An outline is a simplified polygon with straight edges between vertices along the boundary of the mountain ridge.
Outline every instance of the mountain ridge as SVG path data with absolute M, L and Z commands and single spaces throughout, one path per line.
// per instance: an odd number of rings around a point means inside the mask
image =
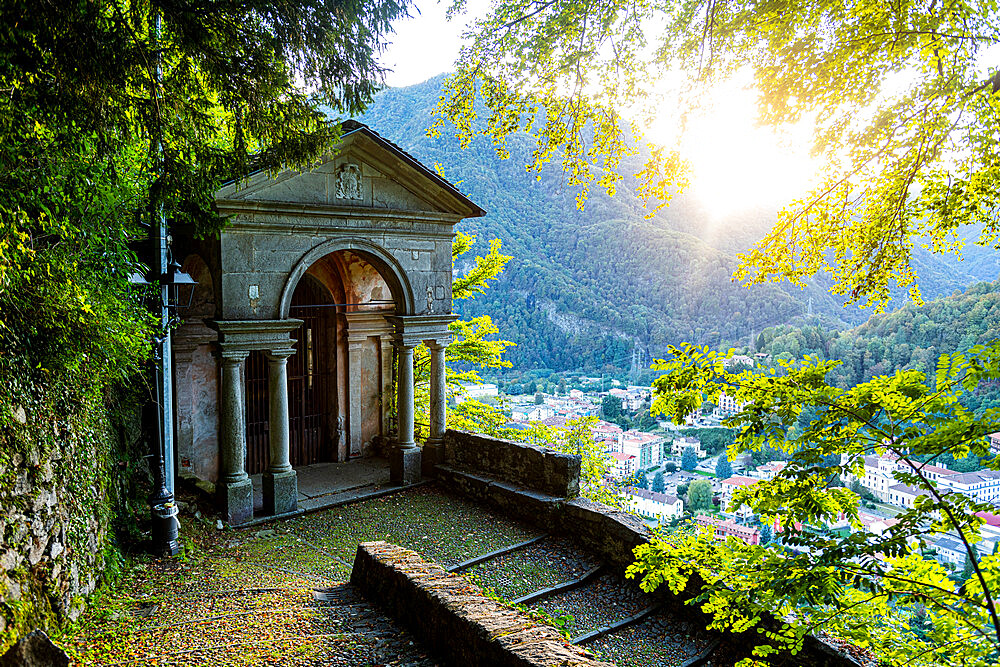
M 476 136 L 465 151 L 446 132 L 435 138 L 427 135 L 444 75 L 418 85 L 381 91 L 360 121 L 428 165 L 442 165 L 445 176 L 456 180 L 456 187 L 489 212 L 485 217 L 462 222 L 461 231 L 479 236 L 479 249 L 491 238 L 501 238 L 504 252 L 514 258 L 488 293 L 455 305 L 462 317 L 491 314 L 502 337 L 519 344 L 507 352 L 515 367 L 542 367 L 563 370 L 617 366 L 635 345 L 658 357 L 669 343 L 688 342 L 721 346 L 746 343 L 764 328 L 794 323 L 812 311 L 826 327 L 840 329 L 863 323 L 870 313 L 842 305 L 827 290 L 830 281 L 821 274 L 803 290 L 786 283 L 761 285 L 750 289 L 731 281 L 737 263 L 734 250 L 746 249 L 772 225 L 775 212 L 761 208 L 731 217 L 722 230 L 693 198 L 679 194 L 669 206 L 650 217 L 633 193 L 634 177 L 627 177 L 613 197 L 594 189 L 582 212 L 575 205 L 576 191 L 565 185 L 565 176 L 557 166 L 549 165 L 536 176 L 525 169 L 534 147 L 525 135 L 514 136 L 506 147 L 511 159 L 500 161 L 486 137 Z M 997 253 L 991 250 L 967 249 L 973 260 L 965 263 L 916 249 L 913 262 L 923 271 L 921 287 L 927 299 L 953 292 L 971 282 L 995 278 L 1000 271 Z M 637 173 L 643 157 L 634 157 L 622 167 L 626 173 Z M 457 269 L 466 269 L 472 259 L 461 258 Z

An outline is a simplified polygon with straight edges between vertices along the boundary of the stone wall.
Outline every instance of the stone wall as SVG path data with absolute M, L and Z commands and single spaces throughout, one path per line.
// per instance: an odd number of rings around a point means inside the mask
M 450 429 L 445 433 L 443 462 L 446 466 L 473 471 L 479 474 L 487 475 L 492 479 L 556 497 L 569 498 L 579 495 L 581 462 L 580 457 L 561 453 L 545 448 Z
M 483 503 L 496 510 L 529 522 L 550 534 L 568 536 L 622 571 L 635 561 L 633 548 L 652 539 L 652 532 L 643 520 L 636 516 L 578 496 L 580 457 L 481 435 L 449 430 L 446 435 L 444 463 L 436 467 L 438 483 L 450 490 Z M 815 637 L 808 636 L 799 663 L 819 667 L 857 667 L 858 663 L 836 651 Z M 684 591 L 675 596 L 664 586 L 653 594 L 668 607 L 684 617 L 701 617 L 707 626 L 709 619 L 699 609 L 685 604 L 701 590 L 700 579 L 693 575 Z M 725 642 L 744 647 L 750 642 L 762 641 L 754 632 L 752 637 L 728 634 Z M 539 464 L 549 454 L 556 458 L 547 466 Z M 535 466 L 535 471 L 518 469 L 527 465 Z M 762 623 L 780 625 L 774 618 Z
M 112 510 L 124 488 L 121 480 L 136 473 L 132 466 L 146 467 L 140 456 L 120 465 L 115 450 L 122 445 L 112 439 L 106 406 L 100 397 L 65 404 L 66 397 L 33 394 L 29 387 L 23 394 L 9 393 L 22 399 L 14 404 L 0 396 L 0 601 L 0 653 L 25 633 L 39 626 L 50 630 L 68 619 L 75 620 L 84 609 L 84 600 L 99 584 L 109 563 L 116 562 L 111 544 Z
M 464 577 L 449 573 L 437 564 L 423 560 L 417 553 L 383 542 L 359 544 L 350 582 L 359 588 L 363 595 L 379 605 L 409 628 L 447 664 L 474 667 L 480 665 L 491 667 L 547 667 L 554 664 L 569 667 L 613 667 L 589 658 L 584 651 L 564 640 L 555 629 L 535 623 L 524 614 L 485 596 Z

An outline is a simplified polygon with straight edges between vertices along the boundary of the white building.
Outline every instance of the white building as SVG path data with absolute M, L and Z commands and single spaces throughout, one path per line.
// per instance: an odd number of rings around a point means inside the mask
M 903 489 L 891 490 L 897 486 L 904 486 L 894 476 L 894 472 L 913 472 L 912 468 L 891 455 L 884 456 L 865 456 L 863 460 L 863 475 L 856 477 L 850 473 L 845 476 L 848 485 L 855 479 L 880 500 L 895 504 L 894 498 L 911 503 L 899 506 L 912 507 L 912 493 Z M 962 474 L 950 470 L 946 467 L 929 464 L 923 464 L 920 468 L 921 473 L 928 479 L 937 483 L 943 488 L 947 488 L 947 480 Z
M 995 504 L 1000 503 L 1000 471 L 992 470 L 982 470 L 968 473 L 954 473 L 941 479 L 940 486 L 967 496 L 978 502 Z
M 642 489 L 631 488 L 621 494 L 628 503 L 629 509 L 644 517 L 661 521 L 669 520 L 676 517 L 680 517 L 683 513 L 683 502 L 675 496 Z
M 477 384 L 473 385 L 462 385 L 462 391 L 455 393 L 455 401 L 457 405 L 467 400 L 478 400 L 489 397 L 497 398 L 499 395 L 498 387 L 494 384 Z
M 607 453 L 612 465 L 611 468 L 611 474 L 615 479 L 620 480 L 633 476 L 636 471 L 636 456 L 613 451 Z
M 685 448 L 692 448 L 699 459 L 707 457 L 707 452 L 702 448 L 699 440 L 692 437 L 681 437 L 673 440 L 671 447 L 671 453 L 675 456 L 682 456 Z
M 554 416 L 556 411 L 551 406 L 545 405 L 537 405 L 525 413 L 525 417 L 526 421 L 535 422 L 539 422 Z
M 888 503 L 899 507 L 912 508 L 916 499 L 920 496 L 927 495 L 927 492 L 901 483 L 898 483 L 889 487 L 887 495 L 885 499 Z
M 741 488 L 748 487 L 756 484 L 759 480 L 744 476 L 735 475 L 721 481 L 721 509 L 726 512 L 730 511 L 729 507 L 734 493 L 736 489 Z M 744 506 L 736 513 L 741 516 L 747 516 L 753 512 L 749 507 Z
M 662 460 L 662 445 L 665 441 L 664 437 L 633 430 L 622 433 L 615 447 L 615 451 L 634 456 L 638 459 L 638 469 L 645 469 L 659 464 Z
M 733 415 L 739 412 L 743 409 L 743 404 L 737 401 L 732 397 L 723 392 L 720 392 L 717 408 L 717 412 L 722 415 Z
M 760 466 L 754 471 L 748 473 L 749 476 L 755 478 L 765 480 L 771 480 L 786 467 L 787 463 L 783 461 L 776 461 L 772 462 L 769 462 Z

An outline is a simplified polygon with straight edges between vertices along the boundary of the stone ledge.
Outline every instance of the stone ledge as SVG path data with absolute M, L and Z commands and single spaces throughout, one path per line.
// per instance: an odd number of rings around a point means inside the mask
M 384 542 L 372 542 L 359 545 L 350 580 L 368 599 L 374 601 L 411 630 L 447 665 L 502 667 L 547 667 L 553 665 L 568 667 L 614 667 L 610 664 L 594 660 L 583 650 L 566 642 L 555 629 L 537 624 L 524 614 L 486 597 L 464 577 L 449 573 L 437 564 L 424 560 L 415 552 Z
M 564 498 L 579 496 L 581 463 L 580 456 L 561 453 L 554 450 L 457 430 L 447 429 L 444 440 L 443 464 L 459 468 L 473 470 L 499 481 L 548 495 Z

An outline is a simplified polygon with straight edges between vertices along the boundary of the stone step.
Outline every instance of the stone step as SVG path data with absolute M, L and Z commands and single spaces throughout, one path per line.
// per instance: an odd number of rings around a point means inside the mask
M 695 667 L 706 663 L 717 643 L 716 635 L 660 611 L 642 621 L 617 630 L 587 643 L 586 648 L 602 659 L 615 663 L 621 667 L 645 667 L 655 665 L 659 667 Z
M 636 585 L 613 573 L 607 573 L 597 577 L 580 588 L 547 597 L 532 605 L 552 616 L 566 618 L 566 628 L 573 637 L 582 635 L 627 619 L 649 607 L 651 600 Z
M 547 537 L 525 548 L 497 556 L 466 569 L 462 574 L 506 600 L 514 600 L 546 588 L 577 579 L 600 564 L 599 560 L 575 546 L 570 540 L 563 538 Z

